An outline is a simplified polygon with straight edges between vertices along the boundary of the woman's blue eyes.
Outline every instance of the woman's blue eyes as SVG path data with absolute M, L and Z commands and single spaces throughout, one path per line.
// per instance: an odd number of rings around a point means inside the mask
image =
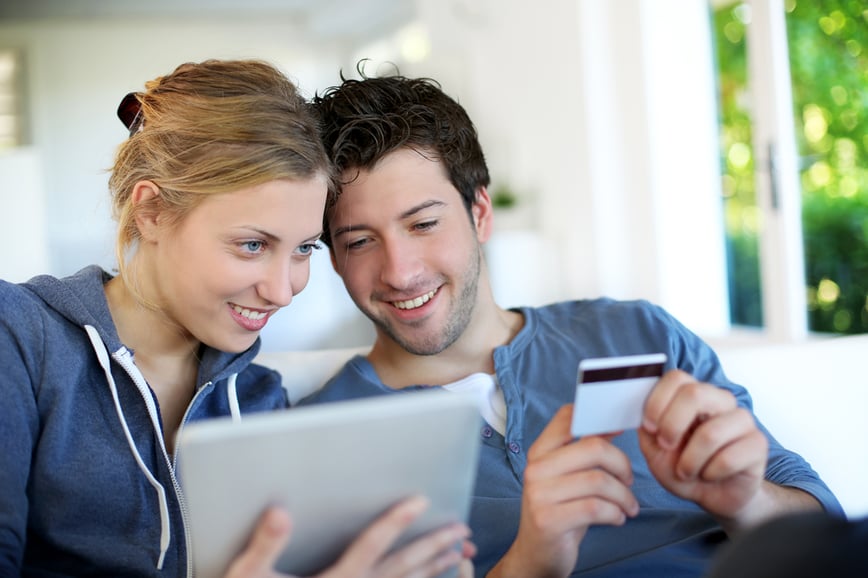
M 240 246 L 244 252 L 250 255 L 258 255 L 262 253 L 266 250 L 267 244 L 264 240 L 248 240 L 240 243 Z M 296 253 L 303 256 L 308 256 L 312 254 L 314 250 L 317 250 L 321 248 L 321 243 L 318 241 L 311 243 L 305 243 L 301 245 L 296 249 Z
M 313 243 L 308 243 L 300 245 L 298 249 L 298 252 L 303 255 L 309 255 L 313 253 L 313 251 L 321 249 L 321 242 L 317 241 Z
M 246 251 L 250 253 L 257 253 L 261 252 L 264 248 L 265 243 L 260 240 L 250 240 L 242 243 L 242 248 Z

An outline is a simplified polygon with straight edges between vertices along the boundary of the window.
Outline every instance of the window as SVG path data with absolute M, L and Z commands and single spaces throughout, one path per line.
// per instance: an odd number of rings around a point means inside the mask
M 802 332 L 868 333 L 868 92 L 868 12 L 862 0 L 755 0 L 714 6 L 714 27 L 719 80 L 720 131 L 732 322 L 736 325 L 761 326 L 774 335 L 792 338 Z
M 24 142 L 23 111 L 21 57 L 17 51 L 0 49 L 0 150 L 21 146 Z

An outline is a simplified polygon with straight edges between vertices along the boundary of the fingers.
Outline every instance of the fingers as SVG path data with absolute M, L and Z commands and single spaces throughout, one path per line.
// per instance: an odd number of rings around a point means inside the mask
M 470 560 L 475 557 L 477 553 L 477 546 L 468 540 L 464 540 L 461 545 L 461 549 L 462 557 L 466 560 Z
M 631 465 L 626 455 L 608 441 L 599 437 L 586 437 L 529 464 L 525 471 L 525 495 L 529 503 L 536 505 L 536 526 L 565 530 L 578 524 L 605 523 L 622 524 L 626 515 L 634 516 L 638 513 L 639 506 L 630 488 L 633 479 Z M 545 505 L 550 505 L 551 511 L 545 509 Z
M 398 536 L 412 524 L 429 506 L 428 500 L 420 495 L 401 502 L 389 510 L 362 533 L 353 543 L 340 559 L 336 567 L 361 568 L 373 567 L 378 560 L 391 548 Z
M 421 537 L 393 553 L 379 563 L 375 571 L 370 574 L 371 578 L 397 578 L 401 577 L 416 578 L 425 578 L 437 576 L 458 565 L 464 560 L 462 541 L 468 536 L 469 532 L 465 525 L 455 524 Z
M 530 448 L 527 459 L 532 460 L 537 456 L 544 455 L 556 449 L 572 442 L 573 438 L 570 432 L 573 404 L 566 404 L 559 409 Z
M 697 381 L 687 373 L 679 370 L 670 370 L 658 381 L 645 403 L 644 416 L 642 427 L 655 437 L 661 448 L 671 450 L 680 446 L 695 427 L 713 416 L 735 410 L 737 406 L 737 399 L 727 390 Z
M 646 401 L 643 423 L 639 434 L 641 448 L 654 475 L 668 491 L 695 502 L 710 511 L 725 514 L 735 512 L 749 502 L 763 478 L 768 455 L 768 441 L 764 433 L 759 429 L 751 412 L 738 406 L 736 397 L 726 389 L 699 382 L 683 371 L 672 370 L 662 377 Z
M 622 483 L 628 486 L 632 484 L 633 479 L 631 463 L 625 454 L 610 443 L 614 434 L 599 436 L 587 436 L 575 441 L 570 432 L 570 425 L 572 417 L 572 404 L 561 407 L 528 451 L 528 465 L 525 471 L 525 482 L 555 478 L 571 473 L 595 468 L 599 468 L 609 473 Z
M 739 409 L 732 412 L 710 419 L 699 427 L 686 445 L 676 465 L 676 475 L 683 479 L 699 478 L 704 481 L 719 481 L 727 478 L 736 473 L 751 472 L 761 477 L 764 472 L 768 449 L 768 441 L 765 435 L 757 429 L 752 415 L 746 409 Z
M 414 577 L 425 578 L 438 575 L 461 562 L 464 551 L 475 553 L 473 545 L 462 545 L 463 541 L 469 536 L 469 528 L 460 524 L 451 525 L 421 537 L 393 553 L 386 555 L 397 539 L 428 507 L 428 500 L 423 497 L 415 497 L 404 501 L 389 510 L 358 537 L 327 575 L 334 578 L 373 576 L 380 578 Z
M 226 578 L 248 578 L 260 576 L 271 576 L 276 562 L 288 543 L 291 535 L 291 525 L 289 515 L 281 507 L 271 507 L 264 513 L 256 527 L 248 545 L 239 557 L 234 560 L 226 574 Z
M 589 436 L 573 442 L 569 445 L 558 448 L 544 455 L 537 453 L 534 459 L 529 461 L 524 473 L 525 485 L 540 486 L 540 491 L 553 500 L 560 501 L 567 499 L 568 495 L 580 489 L 599 489 L 611 483 L 615 483 L 619 486 L 631 486 L 633 479 L 632 466 L 628 457 L 603 437 Z
M 574 568 L 581 542 L 589 526 L 596 524 L 621 525 L 630 516 L 638 515 L 639 505 L 629 488 L 633 480 L 631 463 L 625 454 L 610 442 L 613 435 L 583 437 L 576 441 L 569 432 L 573 405 L 566 405 L 558 411 L 528 451 L 528 462 L 524 472 L 521 517 L 516 539 L 494 570 L 502 575 L 525 576 L 551 576 L 566 575 Z
M 524 510 L 529 517 L 533 527 L 553 533 L 567 531 L 594 523 L 621 524 L 627 516 L 638 514 L 639 505 L 629 488 L 633 480 L 632 468 L 629 458 L 609 441 L 612 436 L 587 436 L 574 441 L 569 432 L 572 406 L 567 405 L 557 413 L 535 443 L 530 447 L 528 464 L 524 473 Z

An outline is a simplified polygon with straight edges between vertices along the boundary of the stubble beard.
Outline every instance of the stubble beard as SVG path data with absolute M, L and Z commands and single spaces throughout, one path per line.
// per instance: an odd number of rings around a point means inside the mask
M 403 333 L 388 320 L 384 317 L 378 317 L 373 311 L 363 310 L 365 314 L 376 326 L 379 332 L 385 333 L 389 338 L 411 354 L 423 356 L 435 355 L 443 351 L 450 346 L 462 335 L 469 324 L 477 301 L 477 293 L 481 264 L 481 252 L 478 245 L 475 252 L 475 259 L 471 259 L 470 265 L 465 275 L 461 278 L 462 288 L 442 330 L 435 333 L 427 332 L 415 338 L 414 333 L 430 321 L 424 320 L 402 325 Z

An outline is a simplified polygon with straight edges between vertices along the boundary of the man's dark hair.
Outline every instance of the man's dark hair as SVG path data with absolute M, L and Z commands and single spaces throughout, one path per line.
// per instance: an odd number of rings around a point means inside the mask
M 490 177 L 475 127 L 463 107 L 442 91 L 438 82 L 427 78 L 412 79 L 397 74 L 379 77 L 366 77 L 362 60 L 357 67 L 361 80 L 341 78 L 342 83 L 314 96 L 312 104 L 320 120 L 323 142 L 338 176 L 338 187 L 353 180 L 356 176 L 346 171 L 372 170 L 385 155 L 402 148 L 411 148 L 431 159 L 441 161 L 451 183 L 459 192 L 468 211 L 475 200 L 478 187 L 489 185 Z M 322 241 L 331 246 L 327 208 Z

